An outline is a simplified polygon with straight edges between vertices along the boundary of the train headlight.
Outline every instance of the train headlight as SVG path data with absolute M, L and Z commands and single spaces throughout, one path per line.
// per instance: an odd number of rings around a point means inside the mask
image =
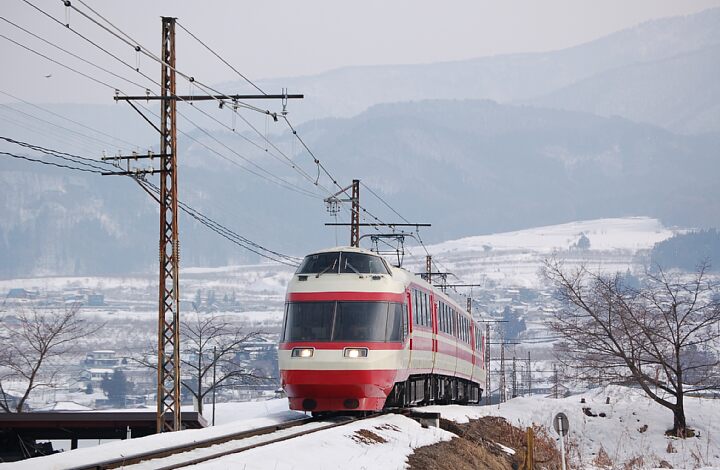
M 291 357 L 309 358 L 314 356 L 314 348 L 293 348 L 291 353 Z
M 343 356 L 349 358 L 362 358 L 368 356 L 368 348 L 345 348 L 343 352 Z

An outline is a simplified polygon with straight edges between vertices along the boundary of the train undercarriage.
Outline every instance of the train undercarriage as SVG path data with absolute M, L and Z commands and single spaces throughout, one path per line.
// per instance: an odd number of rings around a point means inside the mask
M 478 384 L 461 378 L 431 374 L 412 375 L 406 381 L 395 384 L 385 403 L 385 408 L 404 408 L 410 406 L 419 406 L 433 404 L 478 404 L 482 398 L 482 390 Z

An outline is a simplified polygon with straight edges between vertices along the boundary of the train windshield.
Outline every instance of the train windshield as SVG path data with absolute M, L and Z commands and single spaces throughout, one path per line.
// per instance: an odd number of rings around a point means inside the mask
M 402 341 L 404 328 L 403 315 L 405 310 L 403 304 L 384 302 L 289 302 L 286 306 L 286 314 L 283 340 L 287 342 L 298 341 L 356 341 L 383 342 Z
M 366 274 L 390 274 L 386 265 L 380 257 L 363 253 L 347 252 L 331 252 L 327 253 L 319 253 L 306 256 L 297 271 L 297 274 L 351 273 Z

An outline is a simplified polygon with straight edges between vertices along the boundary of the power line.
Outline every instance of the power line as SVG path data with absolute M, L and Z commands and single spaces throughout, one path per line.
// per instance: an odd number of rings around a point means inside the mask
M 35 108 L 43 111 L 79 126 L 105 136 L 133 147 L 140 147 L 135 144 L 109 134 L 76 121 L 30 102 L 2 90 L 0 90 L 0 93 Z M 90 137 L 83 134 L 83 136 Z M 78 132 L 69 130 L 72 132 Z M 70 130 L 65 128 L 63 129 Z
M 245 157 L 221 142 L 181 113 L 178 113 L 184 117 L 210 138 L 214 140 L 219 144 L 239 157 L 268 175 L 268 178 L 244 166 L 236 165 L 255 175 L 271 182 L 300 193 L 310 197 L 319 198 L 319 196 L 277 176 Z M 118 92 L 122 92 L 118 88 L 94 78 L 78 70 L 63 64 L 49 57 L 0 34 L 0 36 L 42 57 L 66 68 L 80 75 L 103 85 Z M 26 0 L 22 0 L 43 13 L 47 14 Z M 213 152 L 217 154 L 229 161 L 231 161 L 217 152 Z M 207 117 L 213 117 L 206 113 Z
M 0 34 L 0 38 L 1 37 L 16 45 L 50 61 L 62 67 L 72 71 L 86 78 L 95 82 L 112 90 L 116 90 L 115 87 L 103 81 L 88 75 L 71 67 L 53 59 L 43 54 L 8 37 L 4 35 Z
M 366 189 L 374 196 L 378 199 L 387 207 L 405 222 L 410 224 L 410 222 L 399 213 L 382 198 L 377 194 L 368 186 L 365 183 L 361 182 L 362 186 Z
M 10 24 L 41 41 L 71 56 L 104 72 L 138 87 L 142 88 L 146 88 L 145 86 L 141 85 L 134 81 L 119 75 L 84 58 L 57 45 L 41 37 L 3 17 L 0 17 L 0 19 Z
M 133 66 L 101 46 L 76 30 L 68 24 L 65 24 L 51 15 L 27 0 L 22 0 L 22 1 L 53 21 L 60 25 L 65 29 L 72 31 L 76 35 L 122 64 L 126 66 L 152 82 L 157 86 L 157 82 L 139 70 L 139 68 Z
M 92 168 L 101 172 L 103 171 L 107 171 L 107 168 L 98 166 L 96 163 L 102 164 L 104 163 L 96 160 L 75 155 L 64 152 L 61 152 L 39 146 L 16 140 L 6 137 L 0 136 L 0 139 L 16 145 L 49 155 L 54 156 L 61 159 Z M 89 162 L 91 163 L 84 163 Z
M 209 228 L 235 244 L 262 257 L 289 266 L 297 267 L 300 259 L 292 256 L 283 254 L 265 247 L 247 238 L 240 235 L 185 203 L 179 201 L 179 205 L 183 211 L 203 225 Z M 0 136 L 0 139 L 42 152 L 47 155 L 95 168 L 91 169 L 45 161 L 8 152 L 0 152 L 0 154 L 15 158 L 60 168 L 98 174 L 102 174 L 106 169 L 90 164 L 75 161 L 71 158 L 94 162 L 94 160 L 76 155 L 50 149 Z M 154 193 L 160 192 L 156 185 L 133 176 L 133 178 L 152 188 Z M 105 165 L 113 166 L 106 163 Z
M 179 22 L 176 22 L 177 25 L 202 45 L 210 52 L 221 61 L 230 68 L 243 79 L 252 86 L 264 95 L 268 94 L 244 75 L 240 72 L 224 59 L 197 37 Z
M 61 164 L 50 162 L 45 161 L 15 154 L 7 152 L 0 151 L 0 154 L 8 156 L 14 158 L 20 159 L 51 166 L 67 169 L 86 172 L 95 173 L 99 174 L 99 171 L 93 170 Z
M 142 52 L 147 56 L 160 63 L 168 67 L 198 86 L 205 86 L 219 94 L 221 93 L 199 82 L 192 77 L 179 71 L 150 52 L 131 37 L 111 22 L 81 0 L 77 0 L 83 5 L 121 34 L 114 32 L 104 25 L 72 5 L 69 6 L 87 19 L 126 44 L 133 47 L 137 52 Z M 192 123 L 200 130 L 210 138 L 248 163 L 269 176 L 281 182 L 280 185 L 285 187 L 292 186 L 306 195 L 313 197 L 318 197 L 313 193 L 309 192 L 286 180 L 275 175 L 249 159 L 243 156 L 233 149 L 228 147 L 199 126 L 188 119 L 184 114 L 177 113 Z M 230 129 L 242 138 L 261 149 L 266 151 L 246 137 L 238 133 L 203 110 L 196 108 L 200 112 L 209 118 L 228 129 Z M 290 161 L 292 167 L 312 182 L 312 178 L 304 172 L 299 169 Z M 238 114 L 254 131 L 261 135 L 245 118 Z M 178 95 L 174 96 L 184 102 L 188 102 Z M 256 176 L 261 176 L 251 171 Z M 153 80 L 153 84 L 158 83 Z M 121 37 L 120 34 L 125 37 Z
M 61 125 L 41 118 L 26 112 L 22 111 L 11 106 L 7 104 L 0 103 L 0 107 L 1 106 L 8 109 L 20 114 L 31 118 L 49 125 L 57 127 L 71 133 L 76 134 L 87 139 L 93 140 L 102 144 L 105 144 L 110 147 L 115 147 L 112 143 L 94 137 L 77 131 L 73 130 Z

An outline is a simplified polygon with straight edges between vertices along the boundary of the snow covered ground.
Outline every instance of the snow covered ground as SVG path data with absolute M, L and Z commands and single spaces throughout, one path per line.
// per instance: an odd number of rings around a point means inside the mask
M 569 417 L 570 433 L 566 441 L 573 469 L 597 469 L 596 459 L 601 447 L 613 463 L 611 468 L 623 468 L 628 461 L 642 462 L 638 468 L 656 468 L 663 460 L 677 469 L 720 468 L 720 400 L 695 398 L 686 398 L 687 422 L 698 435 L 684 440 L 667 437 L 663 434 L 672 424 L 672 413 L 646 398 L 639 391 L 619 386 L 607 386 L 562 399 L 553 399 L 536 396 L 515 398 L 501 405 L 483 406 L 432 406 L 419 409 L 425 411 L 440 412 L 443 417 L 460 423 L 485 416 L 503 416 L 512 424 L 521 428 L 535 424 L 548 428 L 549 435 L 555 436 L 551 421 L 556 412 L 564 412 Z M 386 415 L 243 452 L 204 463 L 201 468 L 224 469 L 228 468 L 293 470 L 308 469 L 401 469 L 406 467 L 406 459 L 416 448 L 451 439 L 454 434 L 435 428 L 423 428 L 413 420 L 399 415 Z M 225 423 L 209 429 L 185 431 L 111 443 L 92 448 L 81 449 L 13 464 L 0 464 L 0 468 L 36 469 L 62 469 L 101 459 L 130 454 L 280 422 L 300 417 L 302 413 L 287 411 L 287 400 L 272 400 L 265 402 L 242 403 L 218 405 L 218 414 Z M 131 468 L 153 468 L 148 464 L 141 464 Z M 589 413 L 598 416 L 589 416 L 582 411 L 589 407 Z M 199 456 L 203 450 L 192 451 Z
M 622 468 L 634 458 L 641 458 L 643 463 L 640 468 L 656 468 L 664 460 L 677 469 L 715 468 L 720 469 L 720 400 L 714 399 L 685 397 L 687 425 L 696 431 L 696 437 L 683 440 L 664 436 L 665 430 L 672 428 L 673 417 L 670 411 L 644 396 L 641 391 L 619 386 L 607 386 L 561 399 L 543 398 L 536 396 L 515 398 L 502 404 L 482 407 L 444 406 L 424 407 L 424 411 L 440 412 L 443 417 L 461 423 L 484 416 L 502 416 L 512 424 L 522 428 L 536 424 L 548 428 L 552 436 L 557 436 L 552 427 L 552 420 L 556 413 L 563 412 L 568 416 L 570 431 L 567 444 L 574 468 L 587 469 L 601 468 L 594 465 L 601 446 L 613 462 L 612 468 Z M 587 416 L 582 409 L 589 408 L 590 413 L 599 416 Z M 586 403 L 581 403 L 581 398 L 585 398 Z M 605 404 L 608 397 L 611 403 Z
M 665 228 L 658 220 L 645 217 L 627 217 L 590 220 L 504 233 L 469 237 L 445 242 L 426 247 L 441 268 L 455 274 L 467 282 L 483 284 L 491 280 L 499 286 L 537 288 L 543 286 L 537 272 L 545 259 L 555 256 L 570 264 L 584 264 L 595 270 L 624 272 L 628 270 L 634 273 L 642 269 L 643 259 L 636 256 L 643 251 L 651 249 L 654 244 L 670 237 L 681 230 Z M 408 256 L 405 263 L 417 271 L 424 271 L 425 257 Z M 583 234 L 589 241 L 589 249 L 578 249 L 578 243 Z

